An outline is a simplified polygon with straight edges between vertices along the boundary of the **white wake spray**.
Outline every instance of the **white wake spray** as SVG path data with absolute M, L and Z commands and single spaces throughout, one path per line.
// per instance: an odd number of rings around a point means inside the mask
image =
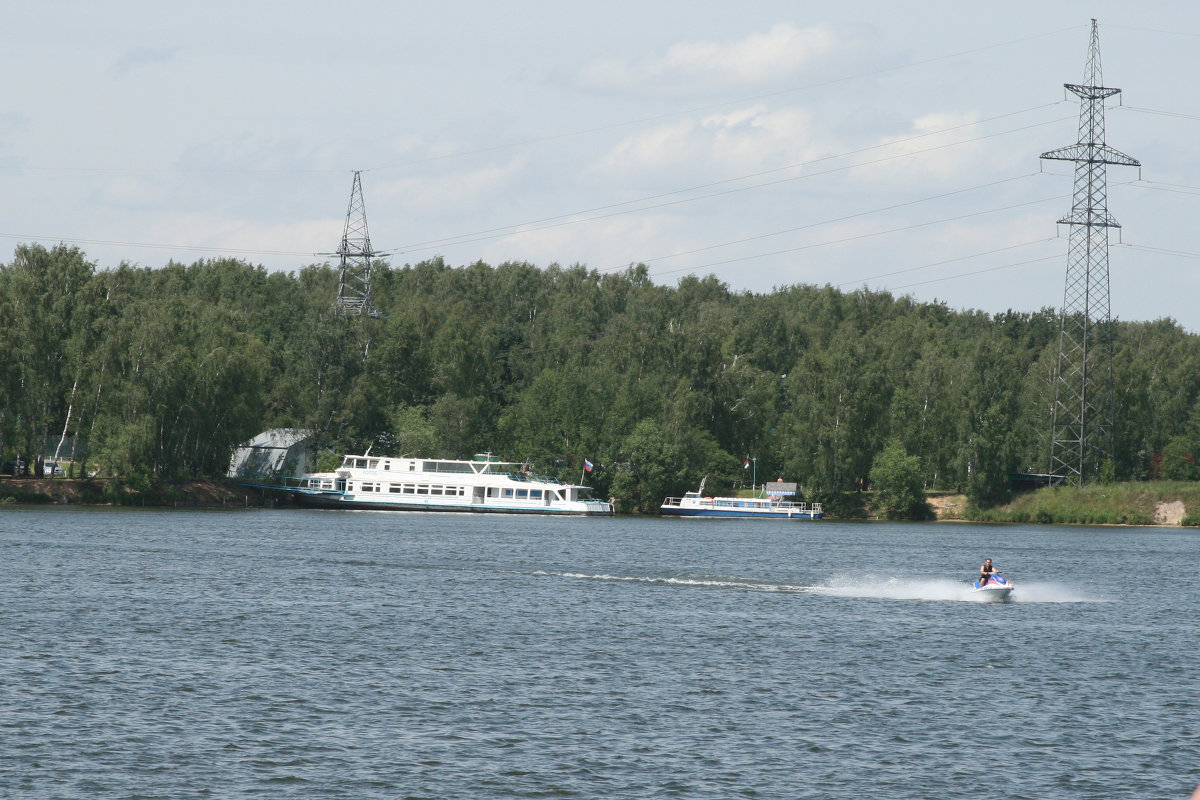
M 723 588 L 750 591 L 779 592 L 798 592 L 811 591 L 812 587 L 718 577 L 634 576 L 623 576 L 617 575 L 539 571 L 534 574 L 576 579 L 617 582 L 630 582 L 648 584 Z
M 825 585 L 814 587 L 809 591 L 827 596 L 835 597 L 957 602 L 985 602 L 986 598 L 973 591 L 973 586 L 968 582 L 942 578 L 881 578 L 860 575 L 835 577 Z M 1007 601 L 1017 603 L 1060 603 L 1107 602 L 1097 594 L 1061 584 L 1045 582 L 1031 583 L 1013 581 L 1015 589 Z
M 744 591 L 794 593 L 809 593 L 829 597 L 940 602 L 986 602 L 985 598 L 974 592 L 972 586 L 965 581 L 942 578 L 882 578 L 864 574 L 836 576 L 819 585 L 800 585 L 720 577 L 698 576 L 636 576 L 599 573 L 553 572 L 538 570 L 534 574 L 568 579 L 730 589 Z M 1024 583 L 1014 581 L 1015 589 L 1008 601 L 1016 603 L 1064 603 L 1109 602 L 1097 593 L 1057 583 L 1046 582 Z

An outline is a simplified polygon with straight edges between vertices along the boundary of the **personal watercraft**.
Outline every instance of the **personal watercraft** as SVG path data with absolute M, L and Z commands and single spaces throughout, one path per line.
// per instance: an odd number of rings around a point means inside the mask
M 977 579 L 973 585 L 973 596 L 982 601 L 989 602 L 998 602 L 1007 600 L 1015 588 L 1014 584 L 1005 579 L 1000 573 L 991 573 L 985 582 L 981 583 L 981 579 Z

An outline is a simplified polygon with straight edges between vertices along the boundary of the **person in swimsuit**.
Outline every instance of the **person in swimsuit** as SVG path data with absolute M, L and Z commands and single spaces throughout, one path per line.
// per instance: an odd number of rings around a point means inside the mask
M 979 587 L 983 588 L 987 583 L 992 574 L 996 573 L 998 571 L 993 567 L 991 558 L 987 558 L 984 563 L 980 568 Z

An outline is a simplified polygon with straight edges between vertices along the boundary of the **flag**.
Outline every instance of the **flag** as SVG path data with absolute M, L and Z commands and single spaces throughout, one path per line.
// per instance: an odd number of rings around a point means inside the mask
M 593 464 L 589 460 L 585 458 L 583 464 L 584 462 L 584 468 L 587 472 L 591 472 L 593 469 Z
M 749 468 L 751 462 L 749 458 L 746 458 L 744 462 L 743 467 L 744 469 Z

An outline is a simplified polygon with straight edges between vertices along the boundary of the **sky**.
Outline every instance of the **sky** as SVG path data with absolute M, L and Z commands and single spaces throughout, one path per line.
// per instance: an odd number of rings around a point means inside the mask
M 359 171 L 371 241 L 396 266 L 440 256 L 453 266 L 516 261 L 618 272 L 643 262 L 658 285 L 711 274 L 734 290 L 762 293 L 797 283 L 872 290 L 994 314 L 1062 306 L 1067 250 L 1074 164 L 1039 159 L 1040 153 L 1077 142 L 1079 105 L 1062 84 L 1083 82 L 1092 17 L 1098 20 L 1104 85 L 1123 90 L 1106 107 L 1106 143 L 1143 164 L 1108 168 L 1108 209 L 1123 227 L 1110 231 L 1111 315 L 1126 322 L 1169 318 L 1200 334 L 1200 11 L 1197 3 L 1057 2 L 729 2 L 652 0 L 456 2 L 66 2 L 50 0 L 7 9 L 0 116 L 0 263 L 22 243 L 77 245 L 100 269 L 232 257 L 279 272 L 337 260 L 355 171 Z

